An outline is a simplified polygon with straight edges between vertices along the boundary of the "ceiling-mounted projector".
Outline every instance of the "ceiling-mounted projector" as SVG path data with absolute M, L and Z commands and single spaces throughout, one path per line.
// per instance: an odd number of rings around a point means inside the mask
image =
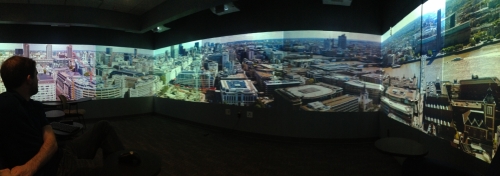
M 323 4 L 332 5 L 350 6 L 352 1 L 353 0 L 323 0 Z
M 159 26 L 152 29 L 151 30 L 156 33 L 160 33 L 170 29 L 170 28 L 165 27 L 162 25 Z
M 226 14 L 241 11 L 231 2 L 225 4 L 216 6 L 210 9 L 213 13 L 220 16 L 220 15 L 224 15 Z

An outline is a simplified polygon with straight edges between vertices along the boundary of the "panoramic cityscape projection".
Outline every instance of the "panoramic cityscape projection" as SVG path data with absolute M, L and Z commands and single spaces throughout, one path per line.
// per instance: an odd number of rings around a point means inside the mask
M 420 35 L 427 33 L 432 33 L 432 29 L 425 29 L 421 28 L 422 21 L 421 17 L 421 13 L 422 6 L 419 6 L 382 36 L 382 60 L 384 93 L 381 97 L 381 111 L 389 117 L 402 123 L 416 127 L 422 126 L 422 124 L 418 124 L 416 119 L 422 118 L 423 114 L 422 101 L 423 97 L 421 95 L 423 90 L 420 89 L 420 82 L 422 82 L 421 73 L 424 67 L 420 61 L 430 56 L 430 54 L 421 50 L 422 41 L 430 40 L 424 37 L 432 34 Z M 435 41 L 431 39 L 431 43 Z
M 95 67 L 96 69 L 94 78 L 95 82 L 95 95 L 97 99 L 106 99 L 121 98 L 154 96 L 157 91 L 161 88 L 163 84 L 160 80 L 160 75 L 155 75 L 154 70 L 156 62 L 153 56 L 153 50 L 142 49 L 121 47 L 103 46 L 96 46 L 96 52 Z
M 195 41 L 167 47 L 155 50 L 154 55 L 156 64 L 153 72 L 161 78 L 163 86 L 156 95 L 165 98 L 197 102 L 214 103 L 243 106 L 253 106 L 263 108 L 281 107 L 292 110 L 332 112 L 367 112 L 378 111 L 380 107 L 380 97 L 384 89 L 382 82 L 380 36 L 375 35 L 345 32 L 325 31 L 281 31 L 277 32 L 264 32 L 220 37 Z
M 39 92 L 31 98 L 40 101 L 54 101 L 58 100 L 58 95 L 64 95 L 70 99 L 78 99 L 86 97 L 95 97 L 95 82 L 92 77 L 95 73 L 95 45 L 78 45 L 40 44 L 18 43 L 0 43 L 0 64 L 8 58 L 12 56 L 17 55 L 32 58 L 37 64 Z M 5 87 L 0 79 L 0 92 L 6 92 Z
M 153 50 L 118 47 L 106 46 L 84 45 L 58 44 L 32 44 L 24 43 L 18 44 L 8 43 L 0 44 L 0 64 L 8 58 L 15 55 L 28 57 L 37 62 L 37 66 L 39 82 L 39 92 L 31 98 L 40 101 L 58 101 L 60 95 L 64 95 L 68 100 L 75 100 L 89 97 L 97 99 L 106 99 L 135 97 L 154 96 L 157 91 L 162 85 L 160 80 L 160 76 L 155 76 L 153 72 L 155 61 L 153 57 Z M 0 85 L 0 92 L 6 92 L 3 82 Z
M 422 56 L 421 73 L 423 80 L 420 85 L 421 90 L 417 90 L 421 98 L 416 100 L 414 108 L 405 108 L 416 113 L 408 118 L 404 117 L 395 117 L 400 121 L 420 130 L 425 133 L 450 141 L 451 146 L 486 162 L 490 163 L 497 150 L 499 137 L 498 124 L 499 107 L 495 105 L 500 96 L 500 90 L 499 83 L 500 71 L 497 67 L 500 63 L 500 43 L 500 0 L 432 0 L 422 5 L 422 20 L 421 24 L 422 36 L 417 42 L 421 44 L 419 52 Z M 388 117 L 394 117 L 398 115 L 389 113 Z M 423 118 L 420 112 L 423 102 Z

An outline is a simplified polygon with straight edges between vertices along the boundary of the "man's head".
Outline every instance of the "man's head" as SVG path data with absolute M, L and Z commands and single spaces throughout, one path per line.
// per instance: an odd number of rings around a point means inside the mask
M 0 74 L 2 79 L 5 86 L 8 91 L 13 91 L 19 88 L 26 88 L 29 92 L 30 96 L 38 93 L 38 80 L 36 66 L 36 62 L 31 59 L 25 57 L 17 56 L 13 56 L 4 61 L 0 69 Z

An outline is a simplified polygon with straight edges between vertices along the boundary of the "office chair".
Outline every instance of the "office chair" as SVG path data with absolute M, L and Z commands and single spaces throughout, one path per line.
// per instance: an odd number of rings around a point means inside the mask
M 80 122 L 83 123 L 85 129 L 86 129 L 86 125 L 84 115 L 86 111 L 84 110 L 86 109 L 79 109 L 78 107 L 72 108 L 73 105 L 69 104 L 67 99 L 66 96 L 65 96 L 61 94 L 61 95 L 58 96 L 61 102 L 63 110 L 65 114 L 65 117 L 77 117 Z

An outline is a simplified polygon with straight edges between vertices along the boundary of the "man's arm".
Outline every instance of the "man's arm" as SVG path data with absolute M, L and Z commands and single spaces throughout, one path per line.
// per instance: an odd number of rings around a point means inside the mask
M 11 176 L 11 172 L 10 169 L 7 168 L 5 169 L 0 170 L 0 176 Z
M 48 162 L 57 150 L 58 148 L 56 140 L 55 135 L 51 126 L 47 125 L 43 127 L 43 138 L 44 142 L 38 153 L 36 155 L 23 165 L 14 167 L 11 171 L 12 175 L 33 175 Z

